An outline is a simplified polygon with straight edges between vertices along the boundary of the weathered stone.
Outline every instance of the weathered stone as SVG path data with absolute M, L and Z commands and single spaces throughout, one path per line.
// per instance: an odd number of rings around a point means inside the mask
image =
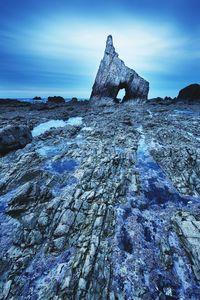
M 115 51 L 113 44 L 112 36 L 109 35 L 107 39 L 105 52 L 103 59 L 100 64 L 99 69 L 92 90 L 91 99 L 99 99 L 105 97 L 116 99 L 117 96 L 120 89 L 125 89 L 125 95 L 122 101 L 126 101 L 132 99 L 137 99 L 146 100 L 148 96 L 149 87 L 149 83 L 138 75 L 135 71 L 125 66 L 124 62 L 120 59 L 119 59 L 118 55 Z
M 11 283 L 12 285 L 12 280 L 8 280 L 10 281 L 7 281 L 3 288 L 3 299 L 7 299 L 8 295 L 10 291 Z
M 27 182 L 18 189 L 16 193 L 11 199 L 9 203 L 9 208 L 7 211 L 7 213 L 13 216 L 18 216 L 23 212 L 27 210 L 32 205 L 37 203 L 37 201 L 41 202 L 46 201 L 51 198 L 51 194 L 47 188 L 40 187 L 37 183 L 33 184 L 32 182 Z M 26 217 L 27 218 L 31 218 L 31 215 Z
M 21 126 L 23 125 L 17 126 L 13 126 L 9 125 L 1 129 L 0 130 L 0 155 L 8 153 L 10 151 L 22 148 L 32 141 L 32 135 L 30 130 L 28 126 Z
M 65 241 L 66 241 L 65 237 L 59 237 L 61 238 L 54 239 L 53 244 L 54 244 L 53 247 L 54 247 L 53 250 L 58 251 L 62 251 L 65 245 Z

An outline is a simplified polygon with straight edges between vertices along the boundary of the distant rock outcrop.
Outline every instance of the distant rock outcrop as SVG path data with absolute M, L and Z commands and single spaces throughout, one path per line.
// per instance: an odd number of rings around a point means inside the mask
M 149 83 L 141 77 L 133 70 L 125 66 L 124 62 L 120 59 L 119 59 L 118 55 L 115 51 L 113 44 L 112 36 L 110 34 L 107 39 L 105 52 L 102 60 L 99 67 L 93 87 L 91 95 L 91 98 L 98 99 L 104 97 L 109 98 L 116 99 L 117 96 L 120 89 L 125 89 L 125 95 L 123 101 L 131 99 L 147 99 L 149 90 Z
M 192 84 L 186 87 L 181 90 L 180 91 L 177 98 L 179 100 L 200 100 L 200 85 L 198 84 Z
M 57 103 L 55 104 L 60 103 L 65 103 L 65 99 L 63 97 L 59 96 L 52 96 L 54 97 L 49 96 L 48 99 L 47 103 Z
M 34 100 L 42 100 L 42 98 L 38 96 L 37 96 L 32 99 Z
M 13 126 L 9 125 L 0 130 L 0 155 L 3 155 L 9 152 L 9 151 L 19 149 L 24 147 L 29 143 L 32 141 L 32 135 L 30 130 L 28 126 L 21 126 L 23 125 L 17 126 Z

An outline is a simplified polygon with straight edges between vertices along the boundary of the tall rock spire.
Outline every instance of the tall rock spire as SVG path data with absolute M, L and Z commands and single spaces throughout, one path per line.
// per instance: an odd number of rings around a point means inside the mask
M 141 77 L 133 70 L 125 66 L 124 62 L 120 59 L 117 54 L 113 45 L 113 40 L 111 35 L 109 35 L 106 42 L 106 46 L 103 59 L 101 61 L 92 90 L 91 98 L 95 98 L 97 99 L 105 97 L 106 98 L 111 98 L 116 99 L 118 93 L 120 89 L 125 89 L 125 95 L 123 100 L 138 99 L 143 99 L 141 100 L 147 99 L 148 95 L 149 87 L 149 83 Z
M 112 55 L 116 53 L 115 50 L 114 46 L 113 45 L 113 39 L 111 35 L 110 34 L 107 38 L 106 45 L 105 54 Z

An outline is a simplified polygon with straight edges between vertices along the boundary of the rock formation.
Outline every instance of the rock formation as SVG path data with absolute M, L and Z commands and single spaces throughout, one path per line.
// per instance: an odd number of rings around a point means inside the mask
M 0 155 L 3 154 L 5 154 L 12 150 L 14 150 L 25 147 L 26 145 L 32 141 L 32 135 L 30 130 L 29 127 L 25 126 L 6 126 L 6 127 L 0 130 Z
M 53 97 L 49 96 L 48 99 L 48 101 L 46 102 L 51 103 L 65 103 L 65 99 L 63 97 L 59 96 L 55 96 Z
M 92 91 L 91 98 L 98 99 L 104 97 L 109 98 L 116 99 L 117 96 L 120 89 L 125 89 L 125 95 L 123 101 L 131 99 L 147 99 L 148 95 L 149 87 L 149 83 L 141 77 L 133 70 L 125 66 L 124 62 L 120 59 L 119 59 L 118 55 L 115 51 L 113 44 L 112 36 L 110 34 L 107 39 L 105 52 L 103 59 L 100 64 L 99 68 Z
M 200 100 L 200 85 L 198 84 L 192 84 L 186 87 L 181 90 L 180 91 L 178 95 L 177 99 L 182 100 Z

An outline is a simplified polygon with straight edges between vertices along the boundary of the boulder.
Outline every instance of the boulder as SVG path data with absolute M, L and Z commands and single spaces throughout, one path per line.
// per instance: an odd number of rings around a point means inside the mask
M 186 87 L 181 90 L 180 91 L 177 98 L 179 100 L 200 100 L 200 84 L 192 84 Z
M 120 89 L 125 89 L 125 95 L 122 101 L 126 101 L 132 99 L 142 99 L 146 100 L 148 96 L 149 88 L 149 83 L 141 77 L 133 70 L 127 67 L 124 63 L 118 56 L 113 45 L 113 40 L 110 34 L 107 39 L 105 52 L 102 60 L 100 64 L 92 90 L 90 99 L 99 99 L 103 97 L 108 98 L 116 99 Z
M 7 153 L 12 150 L 14 150 L 25 147 L 26 145 L 32 141 L 32 135 L 30 130 L 28 126 L 24 126 L 20 125 L 21 126 L 15 126 L 9 125 L 1 129 L 0 130 L 0 154 L 3 155 Z
M 57 103 L 55 104 L 61 103 L 65 103 L 65 99 L 63 97 L 59 96 L 52 96 L 54 97 L 49 96 L 48 99 L 47 103 Z
M 37 96 L 32 99 L 34 100 L 42 100 L 42 98 Z

